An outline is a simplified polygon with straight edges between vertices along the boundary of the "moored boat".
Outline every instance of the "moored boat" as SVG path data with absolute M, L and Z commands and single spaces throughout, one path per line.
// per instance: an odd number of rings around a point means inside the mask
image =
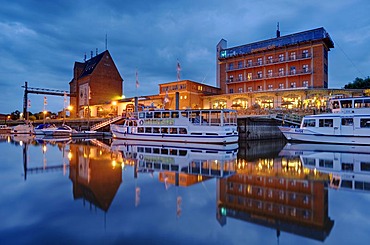
M 370 145 L 370 97 L 353 97 L 351 98 L 338 98 L 330 100 L 331 113 L 304 116 L 299 128 L 279 126 L 280 130 L 288 140 L 323 143 L 346 144 Z
M 110 127 L 113 138 L 132 140 L 159 141 L 173 142 L 196 143 L 226 144 L 238 142 L 237 119 L 235 110 L 224 109 L 224 110 L 209 109 L 207 110 L 155 110 L 141 111 L 133 114 L 126 118 L 123 125 L 113 124 Z
M 64 124 L 64 125 L 58 127 L 48 128 L 43 130 L 44 135 L 49 136 L 71 136 L 74 131 L 72 128 L 67 125 Z
M 21 124 L 19 125 L 13 126 L 11 129 L 11 133 L 14 134 L 33 134 L 34 130 L 34 128 L 32 124 Z
M 50 124 L 41 124 L 37 125 L 34 129 L 34 134 L 39 135 L 44 135 L 44 131 L 47 129 L 53 129 L 58 128 L 54 125 Z
M 10 134 L 11 132 L 11 127 L 10 127 L 6 125 L 0 125 L 0 134 Z

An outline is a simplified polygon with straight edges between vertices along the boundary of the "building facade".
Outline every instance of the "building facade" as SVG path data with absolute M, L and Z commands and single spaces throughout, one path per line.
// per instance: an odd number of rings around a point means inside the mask
M 217 44 L 217 84 L 221 89 L 221 94 L 242 94 L 248 92 L 275 91 L 291 88 L 328 88 L 328 53 L 330 49 L 335 47 L 329 35 L 323 27 L 315 29 L 283 36 L 281 36 L 277 30 L 277 37 L 270 39 L 235 47 L 227 48 L 227 41 L 223 39 Z
M 70 83 L 70 92 L 71 96 L 70 101 L 71 106 L 74 108 L 71 112 L 71 117 L 82 117 L 97 116 L 97 111 L 93 109 L 95 105 L 111 103 L 111 101 L 117 100 L 122 98 L 122 84 L 123 80 L 108 50 L 107 50 L 95 56 L 91 55 L 91 58 L 82 63 L 80 62 L 75 62 L 73 72 L 73 77 Z

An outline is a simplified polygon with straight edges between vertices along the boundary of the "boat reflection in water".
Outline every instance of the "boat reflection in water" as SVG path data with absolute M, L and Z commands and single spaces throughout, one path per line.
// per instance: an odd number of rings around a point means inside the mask
M 336 189 L 341 189 L 357 191 L 370 192 L 370 146 L 352 145 L 319 144 L 287 144 L 282 151 L 282 154 L 299 156 L 302 162 L 306 168 L 329 174 L 330 178 L 330 187 Z
M 328 216 L 328 190 L 327 186 L 329 177 L 328 174 L 318 172 L 308 168 L 304 168 L 298 157 L 275 156 L 273 157 L 261 157 L 247 160 L 243 159 L 238 159 L 238 166 L 235 175 L 228 178 L 218 179 L 217 184 L 217 219 L 222 226 L 226 224 L 227 218 L 237 219 L 272 228 L 276 230 L 277 239 L 279 239 L 280 233 L 282 231 L 317 240 L 324 241 L 330 233 L 334 223 Z

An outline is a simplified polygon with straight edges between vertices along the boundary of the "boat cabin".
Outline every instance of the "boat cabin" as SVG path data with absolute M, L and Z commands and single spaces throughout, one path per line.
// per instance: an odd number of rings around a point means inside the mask
M 330 102 L 330 107 L 333 113 L 370 113 L 370 97 L 352 97 L 348 98 L 339 98 L 331 99 Z

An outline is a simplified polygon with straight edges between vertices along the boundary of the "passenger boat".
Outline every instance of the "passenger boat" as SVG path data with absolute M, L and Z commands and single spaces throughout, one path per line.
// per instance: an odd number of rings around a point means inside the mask
M 58 128 L 54 125 L 50 124 L 40 124 L 38 125 L 34 128 L 34 134 L 39 135 L 44 135 L 44 134 L 43 130 L 44 132 L 47 128 L 48 130 Z
M 185 142 L 188 143 L 199 143 L 226 144 L 238 142 L 237 119 L 237 115 L 235 110 L 230 110 L 226 109 L 220 110 L 210 109 L 208 110 L 151 110 L 134 113 L 128 118 L 126 118 L 123 125 L 111 124 L 110 128 L 113 138 L 122 139 L 130 139 L 150 141 Z
M 19 125 L 13 126 L 11 129 L 11 133 L 14 134 L 33 134 L 34 130 L 34 128 L 32 124 L 21 124 Z
M 349 144 L 370 145 L 370 97 L 352 97 L 350 98 L 338 98 L 330 100 L 331 113 L 304 116 L 299 128 L 279 126 L 280 130 L 288 140 L 324 143 Z
M 279 156 L 286 156 L 290 157 L 294 156 L 299 157 L 301 162 L 305 168 L 311 169 L 329 175 L 329 184 L 330 188 L 357 191 L 365 191 L 369 193 L 370 189 L 370 146 L 360 145 L 348 145 L 326 144 L 300 144 L 302 143 L 292 144 L 288 143 L 279 154 Z
M 48 128 L 44 129 L 43 131 L 44 135 L 49 136 L 71 136 L 74 131 L 72 128 L 67 125 L 64 124 L 64 125 L 58 127 Z
M 10 127 L 6 125 L 0 125 L 0 134 L 10 134 L 11 132 L 11 127 Z
M 168 142 L 148 141 L 144 142 L 132 140 L 113 140 L 111 146 L 111 152 L 121 152 L 123 159 L 137 165 L 137 170 L 140 172 L 168 171 L 199 175 L 211 177 L 224 177 L 236 173 L 236 166 L 238 147 L 238 143 L 224 145 L 214 144 L 209 144 L 205 145 L 181 143 Z

